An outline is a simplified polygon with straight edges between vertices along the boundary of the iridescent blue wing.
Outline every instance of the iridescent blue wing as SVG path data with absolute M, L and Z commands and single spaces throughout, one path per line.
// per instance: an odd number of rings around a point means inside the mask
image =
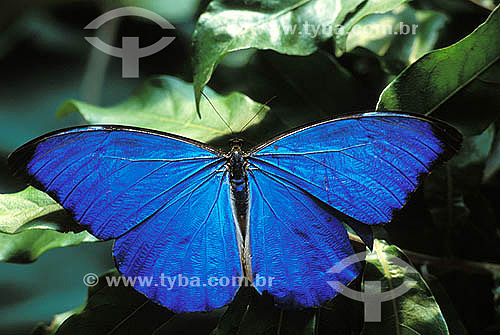
M 180 274 L 198 276 L 204 284 L 210 276 L 241 276 L 241 267 L 228 194 L 229 190 L 223 160 L 217 151 L 197 142 L 168 134 L 135 128 L 114 126 L 90 126 L 64 130 L 46 135 L 32 141 L 18 149 L 9 158 L 9 163 L 15 173 L 24 177 L 26 181 L 45 191 L 67 209 L 82 226 L 95 236 L 102 239 L 117 239 L 114 248 L 118 269 L 126 276 L 155 276 L 151 284 L 142 286 L 137 281 L 135 287 L 153 300 L 176 311 L 207 310 L 222 306 L 230 301 L 238 288 L 233 286 L 211 288 L 210 292 L 204 287 L 184 287 L 176 284 L 169 290 L 158 281 L 163 272 L 164 282 Z
M 181 191 L 159 209 L 153 218 L 130 231 L 115 242 L 113 251 L 117 267 L 121 273 L 141 278 L 152 278 L 151 282 L 144 285 L 137 281 L 134 286 L 137 290 L 144 293 L 154 301 L 158 302 L 176 312 L 207 311 L 224 306 L 233 299 L 239 287 L 239 280 L 242 275 L 235 230 L 230 206 L 227 173 L 214 170 L 192 185 Z
M 447 160 L 458 150 L 461 140 L 461 134 L 452 127 L 442 122 L 422 116 L 382 112 L 373 112 L 336 119 L 324 122 L 290 132 L 253 150 L 249 159 L 252 164 L 274 176 L 285 179 L 355 220 L 368 224 L 376 224 L 390 222 L 395 211 L 400 209 L 406 202 L 409 196 L 416 188 L 421 178 L 430 171 L 435 164 Z
M 336 263 L 354 253 L 346 231 L 329 206 L 314 198 L 298 187 L 284 179 L 274 176 L 259 168 L 249 167 L 249 181 L 251 202 L 250 209 L 250 241 L 252 281 L 258 292 L 268 291 L 274 298 L 278 306 L 285 308 L 297 308 L 319 306 L 337 293 L 328 283 L 328 281 L 338 281 L 346 285 L 358 276 L 360 269 L 359 264 L 352 265 L 340 273 L 326 273 Z
M 362 223 L 373 224 L 388 222 L 392 219 L 394 212 L 404 205 L 408 197 L 416 188 L 422 176 L 429 172 L 436 163 L 450 158 L 458 149 L 462 136 L 453 128 L 441 122 L 424 117 L 383 112 L 373 112 L 327 121 L 293 131 L 268 142 L 252 151 L 249 157 L 250 193 L 251 200 L 250 215 L 251 220 L 250 235 L 252 278 L 255 285 L 261 292 L 266 290 L 273 295 L 278 305 L 307 307 L 319 305 L 336 294 L 326 281 L 338 281 L 345 285 L 358 275 L 359 269 L 352 266 L 339 274 L 327 273 L 328 269 L 347 256 L 353 253 L 345 230 L 338 218 L 344 219 L 370 244 L 371 236 Z M 258 276 L 275 277 L 272 285 L 258 285 Z

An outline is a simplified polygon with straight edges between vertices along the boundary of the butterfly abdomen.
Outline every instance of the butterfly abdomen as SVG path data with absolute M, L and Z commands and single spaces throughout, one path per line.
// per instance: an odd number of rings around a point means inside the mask
M 249 198 L 248 177 L 246 171 L 246 163 L 240 151 L 236 150 L 233 150 L 229 159 L 229 175 L 231 199 L 236 218 L 238 221 L 243 238 L 246 230 L 246 226 L 245 224 L 249 206 Z
M 239 248 L 243 275 L 248 279 L 252 278 L 251 271 L 251 266 L 249 244 L 249 236 L 248 232 L 249 226 L 249 202 L 250 198 L 249 193 L 249 184 L 247 172 L 247 164 L 246 159 L 243 155 L 239 146 L 233 146 L 229 156 L 227 165 L 229 172 L 230 194 L 231 204 L 234 221 L 237 231 L 238 248 Z

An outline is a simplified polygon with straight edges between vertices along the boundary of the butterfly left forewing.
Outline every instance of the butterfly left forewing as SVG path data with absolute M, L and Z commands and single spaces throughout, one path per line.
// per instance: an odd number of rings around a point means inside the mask
M 99 239 L 117 239 L 114 250 L 118 269 L 126 276 L 136 278 L 135 287 L 153 300 L 175 311 L 191 311 L 208 310 L 223 306 L 232 300 L 239 285 L 209 287 L 208 278 L 233 277 L 241 276 L 241 267 L 229 199 L 229 190 L 224 160 L 217 151 L 197 142 L 169 134 L 143 129 L 111 125 L 113 126 L 89 126 L 66 129 L 45 135 L 26 144 L 9 156 L 9 166 L 27 182 L 46 192 L 71 213 L 77 222 Z M 199 278 L 199 283 L 187 286 L 176 281 L 169 287 L 169 280 L 179 280 L 179 276 Z M 139 277 L 154 280 L 146 285 L 140 285 Z

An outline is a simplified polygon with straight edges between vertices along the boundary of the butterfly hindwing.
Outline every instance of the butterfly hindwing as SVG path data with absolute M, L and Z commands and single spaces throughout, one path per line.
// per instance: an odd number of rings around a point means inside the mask
M 351 265 L 340 274 L 326 272 L 338 262 L 354 253 L 345 229 L 329 207 L 287 181 L 273 176 L 258 168 L 249 166 L 249 174 L 250 196 L 251 200 L 250 209 L 251 224 L 250 229 L 250 242 L 252 274 L 253 285 L 261 292 L 266 291 L 272 295 L 279 306 L 286 308 L 317 307 L 338 293 L 328 284 L 328 281 L 338 281 L 346 285 L 358 276 L 360 269 L 359 264 Z
M 155 301 L 176 312 L 199 311 L 208 311 L 228 304 L 234 297 L 239 287 L 239 280 L 242 274 L 235 231 L 235 227 L 232 223 L 232 214 L 230 206 L 227 173 L 214 171 L 198 183 L 185 190 L 167 205 L 160 208 L 152 218 L 121 237 L 114 244 L 113 251 L 117 268 L 124 274 L 132 274 L 141 278 L 152 278 L 151 282 L 146 285 L 136 281 L 134 287 Z

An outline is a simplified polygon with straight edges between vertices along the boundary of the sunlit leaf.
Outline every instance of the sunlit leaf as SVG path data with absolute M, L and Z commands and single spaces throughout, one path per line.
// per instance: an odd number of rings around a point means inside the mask
M 227 53 L 238 50 L 250 48 L 269 49 L 288 55 L 309 55 L 316 51 L 320 42 L 330 39 L 336 34 L 340 34 L 345 38 L 354 24 L 367 15 L 374 13 L 381 13 L 392 9 L 407 0 L 369 0 L 365 2 L 361 0 L 342 1 L 320 0 L 291 0 L 283 1 L 261 0 L 250 3 L 242 1 L 238 3 L 229 3 L 219 0 L 214 0 L 200 17 L 195 29 L 193 36 L 194 55 L 193 59 L 194 77 L 194 86 L 196 102 L 200 101 L 200 92 L 209 80 L 216 66 Z M 358 11 L 344 24 L 347 14 Z M 358 6 L 363 3 L 362 7 L 358 10 Z
M 0 194 L 0 232 L 9 233 L 15 233 L 27 228 L 24 225 L 36 219 L 52 213 L 58 212 L 64 210 L 61 206 L 45 193 L 33 187 L 29 187 L 17 193 L 9 194 Z M 45 223 L 40 223 L 39 225 L 31 226 L 30 229 L 48 228 Z
M 407 0 L 366 0 L 361 6 L 361 8 L 354 13 L 347 21 L 342 24 L 342 33 L 336 35 L 335 38 L 336 55 L 339 56 L 346 50 L 346 41 L 353 27 L 366 17 L 373 14 L 379 14 L 384 13 L 390 11 L 394 9 L 400 5 L 407 2 Z
M 174 77 L 160 76 L 147 81 L 133 93 L 129 99 L 115 106 L 109 107 L 100 107 L 73 100 L 64 103 L 58 111 L 58 116 L 61 117 L 74 112 L 79 112 L 90 124 L 115 124 L 135 126 L 163 131 L 191 138 L 197 140 L 207 142 L 221 136 L 230 134 L 230 130 L 206 100 L 201 103 L 201 107 L 204 112 L 201 119 L 196 115 L 192 85 Z M 205 93 L 222 117 L 235 132 L 239 131 L 246 123 L 262 110 L 252 121 L 249 126 L 259 123 L 265 116 L 268 107 L 253 101 L 245 95 L 235 92 L 228 95 L 220 95 L 208 88 Z
M 47 229 L 34 229 L 15 234 L 10 234 L 0 233 L 0 261 L 14 263 L 29 263 L 35 261 L 40 255 L 49 250 L 55 248 L 73 246 L 78 245 L 84 242 L 94 242 L 98 241 L 97 239 L 85 231 L 78 233 L 69 232 L 65 233 Z
M 348 35 L 346 46 L 346 51 L 350 52 L 359 47 L 367 49 L 376 54 L 381 60 L 390 73 L 399 73 L 403 68 L 412 63 L 427 52 L 432 50 L 438 38 L 440 30 L 444 25 L 446 18 L 445 14 L 430 10 L 416 10 L 407 5 L 403 5 L 387 13 L 370 15 L 366 17 L 356 25 L 356 30 L 352 32 Z
M 41 324 L 33 331 L 32 335 L 55 335 L 60 326 L 70 317 L 75 314 L 81 312 L 84 307 L 83 305 L 74 309 L 58 314 L 54 316 L 49 324 Z

